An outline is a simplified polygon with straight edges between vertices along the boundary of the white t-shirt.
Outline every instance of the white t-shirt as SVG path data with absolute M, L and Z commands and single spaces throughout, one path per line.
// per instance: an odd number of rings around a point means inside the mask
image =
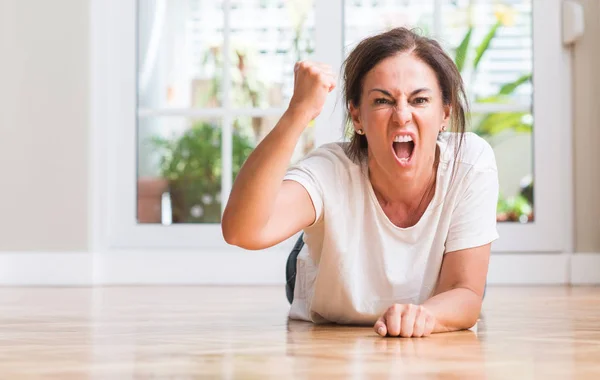
M 497 168 L 493 150 L 487 142 L 473 133 L 467 133 L 453 174 L 457 134 L 443 133 L 438 139 L 440 154 L 435 194 L 419 222 L 410 228 L 400 228 L 394 225 L 384 213 L 374 193 L 364 164 L 360 165 L 349 159 L 344 150 L 344 143 L 330 143 L 317 148 L 288 170 L 284 179 L 297 181 L 306 188 L 316 211 L 316 218 L 313 224 L 304 230 L 305 247 L 298 256 L 294 297 L 289 314 L 290 318 L 311 321 L 316 323 L 373 324 L 393 303 L 407 303 L 420 304 L 431 297 L 437 282 L 444 253 L 484 245 L 497 239 L 496 210 L 499 189 Z

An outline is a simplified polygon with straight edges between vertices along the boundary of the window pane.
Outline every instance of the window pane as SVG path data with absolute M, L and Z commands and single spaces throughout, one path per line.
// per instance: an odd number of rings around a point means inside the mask
M 529 222 L 534 221 L 533 176 L 533 119 L 532 104 L 533 96 L 532 73 L 533 66 L 532 35 L 532 0 L 505 0 L 501 2 L 482 0 L 441 0 L 441 9 L 434 9 L 434 1 L 390 0 L 385 1 L 347 0 L 345 4 L 345 38 L 346 54 L 361 39 L 371 34 L 397 26 L 418 27 L 425 36 L 441 35 L 438 40 L 455 61 L 463 77 L 472 108 L 470 129 L 487 140 L 495 150 L 499 171 L 501 195 L 498 204 L 498 221 Z M 441 30 L 435 31 L 435 15 L 439 15 Z M 486 108 L 503 107 L 502 112 L 481 111 Z
M 498 205 L 498 221 L 505 222 L 518 222 L 525 223 L 534 221 L 534 213 L 533 206 L 534 202 L 533 185 L 533 161 L 532 156 L 533 136 L 531 132 L 533 120 L 531 112 L 500 112 L 481 114 L 475 113 L 471 114 L 473 131 L 486 139 L 494 149 L 498 166 L 500 187 L 500 195 Z
M 233 146 L 233 158 L 232 162 L 233 180 L 237 175 L 241 167 L 252 151 L 264 138 L 269 133 L 279 120 L 281 116 L 262 116 L 260 117 L 240 117 L 234 120 L 232 148 Z M 307 127 L 302 134 L 295 148 L 290 164 L 294 164 L 301 158 L 314 149 L 315 145 L 315 124 L 313 120 Z
M 472 102 L 499 103 L 509 103 L 523 105 L 532 105 L 532 85 L 530 80 L 533 67 L 532 52 L 532 17 L 531 0 L 514 0 L 499 2 L 464 0 L 444 0 L 442 10 L 442 44 L 452 53 L 465 81 Z
M 532 35 L 532 0 L 513 0 L 500 2 L 478 1 L 445 1 L 443 3 L 443 32 L 445 47 L 450 51 L 463 76 L 474 111 L 482 107 L 498 105 L 509 108 L 514 107 L 514 112 L 476 113 L 471 114 L 471 129 L 490 143 L 494 149 L 499 169 L 500 185 L 500 198 L 498 204 L 498 221 L 529 222 L 534 221 L 533 172 L 533 118 L 532 106 L 533 96 L 532 73 L 533 66 Z
M 293 91 L 293 68 L 295 62 L 310 58 L 315 46 L 314 37 L 314 0 L 231 0 L 231 32 L 230 39 L 231 75 L 232 85 L 230 97 L 234 107 L 252 108 L 286 107 Z
M 431 35 L 433 32 L 433 20 L 434 0 L 346 0 L 344 12 L 344 30 L 346 53 L 351 49 L 362 39 L 368 36 L 391 28 L 404 26 L 410 28 L 418 28 L 426 35 Z
M 138 167 L 138 207 L 137 214 L 139 223 L 219 223 L 221 212 L 221 126 L 218 120 L 197 120 L 178 117 L 162 117 L 160 118 L 140 118 L 139 125 Z
M 213 1 L 191 0 L 174 0 L 164 1 L 150 0 L 138 2 L 138 100 L 141 108 L 166 108 L 215 107 L 221 103 L 221 88 L 222 66 L 219 53 L 223 43 L 223 29 L 224 19 L 221 0 Z

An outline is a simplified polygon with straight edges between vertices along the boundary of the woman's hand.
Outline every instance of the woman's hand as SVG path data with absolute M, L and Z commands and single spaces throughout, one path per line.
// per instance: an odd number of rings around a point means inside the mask
M 374 326 L 375 331 L 382 336 L 423 337 L 431 335 L 434 329 L 436 323 L 436 319 L 433 314 L 424 307 L 419 305 L 409 304 L 394 304 L 378 319 Z
M 329 65 L 307 61 L 297 62 L 294 68 L 294 92 L 289 107 L 293 111 L 300 112 L 311 120 L 315 119 L 321 112 L 327 96 L 336 86 L 335 80 L 335 76 L 332 69 Z

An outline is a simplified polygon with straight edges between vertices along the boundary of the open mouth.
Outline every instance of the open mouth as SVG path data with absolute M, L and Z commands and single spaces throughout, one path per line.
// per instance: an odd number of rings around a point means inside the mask
M 399 135 L 394 138 L 393 145 L 393 149 L 396 156 L 401 163 L 406 164 L 410 162 L 413 156 L 415 148 L 415 144 L 411 136 L 407 135 Z

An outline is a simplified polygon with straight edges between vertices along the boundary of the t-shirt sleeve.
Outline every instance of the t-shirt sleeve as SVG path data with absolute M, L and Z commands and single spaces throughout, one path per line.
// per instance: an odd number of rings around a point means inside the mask
M 449 231 L 446 242 L 446 253 L 485 245 L 498 239 L 497 224 L 497 206 L 499 190 L 498 173 L 494 153 L 490 145 L 486 144 L 479 158 L 465 179 L 466 183 L 465 189 L 457 202 L 451 218 Z
M 335 174 L 335 165 L 336 161 L 332 150 L 333 146 L 324 146 L 314 150 L 288 169 L 283 179 L 295 181 L 302 185 L 308 193 L 315 209 L 316 217 L 311 226 L 317 223 L 323 215 L 324 201 L 325 196 L 324 190 L 327 186 L 328 181 L 331 181 Z

